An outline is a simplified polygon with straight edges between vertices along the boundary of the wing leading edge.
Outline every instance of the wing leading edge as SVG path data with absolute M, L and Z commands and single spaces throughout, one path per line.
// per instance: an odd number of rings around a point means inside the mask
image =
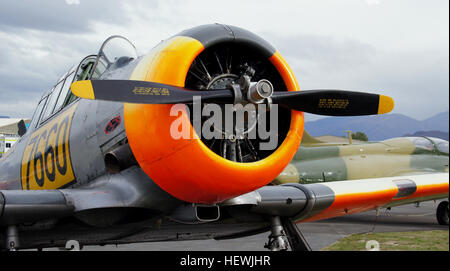
M 368 179 L 334 182 L 320 184 L 327 187 L 334 193 L 334 199 L 330 206 L 319 213 L 304 220 L 307 221 L 319 220 L 334 217 L 371 210 L 382 207 L 388 207 L 402 205 L 410 203 L 444 198 L 448 198 L 449 188 L 449 173 L 438 173 L 434 174 L 430 174 L 394 177 Z
M 246 212 L 251 212 L 266 215 L 289 217 L 298 223 L 319 220 L 381 208 L 437 199 L 448 198 L 449 184 L 449 173 L 435 173 L 429 174 L 343 181 L 309 184 L 304 185 L 291 183 L 275 186 L 266 186 L 251 192 L 221 203 L 219 207 L 226 208 L 232 206 L 243 206 Z M 96 188 L 55 190 L 47 191 L 0 191 L 0 225 L 10 225 L 43 219 L 68 216 L 84 210 L 104 208 L 131 207 L 147 208 L 156 204 L 165 197 L 157 196 L 156 202 L 140 200 L 146 197 L 144 191 L 158 192 L 155 184 L 150 187 L 142 187 L 143 183 L 148 186 L 152 182 L 141 182 L 140 173 L 135 170 L 131 170 L 113 177 L 104 177 Z M 169 205 L 175 205 L 180 202 L 176 202 Z
M 431 174 L 378 178 L 308 184 L 304 185 L 291 183 L 275 186 L 267 186 L 224 202 L 222 206 L 252 206 L 248 210 L 255 213 L 276 216 L 289 216 L 298 223 L 319 220 L 372 210 L 379 208 L 395 206 L 416 202 L 447 198 L 449 189 L 449 173 L 435 173 Z

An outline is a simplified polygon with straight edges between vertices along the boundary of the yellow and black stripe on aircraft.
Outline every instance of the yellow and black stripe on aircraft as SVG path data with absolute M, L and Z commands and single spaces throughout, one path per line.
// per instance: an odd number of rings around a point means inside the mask
M 77 104 L 74 105 L 32 133 L 25 149 L 22 160 L 21 173 L 22 190 L 38 190 L 57 189 L 69 185 L 75 181 L 75 177 L 73 171 L 70 153 L 69 142 L 70 129 L 73 116 L 77 107 Z

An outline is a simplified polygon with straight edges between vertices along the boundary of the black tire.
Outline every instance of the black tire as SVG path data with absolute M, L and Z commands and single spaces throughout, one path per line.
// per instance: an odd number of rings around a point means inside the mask
M 448 217 L 449 211 L 449 202 L 447 201 L 442 201 L 438 206 L 436 214 L 437 219 L 439 224 L 442 225 L 449 225 L 449 215 Z

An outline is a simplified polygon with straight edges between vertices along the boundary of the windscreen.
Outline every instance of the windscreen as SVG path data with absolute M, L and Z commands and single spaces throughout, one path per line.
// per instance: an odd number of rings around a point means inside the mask
M 430 140 L 432 140 L 436 147 L 439 152 L 449 154 L 449 142 L 445 140 L 439 138 L 429 137 Z
M 110 65 L 122 58 L 133 59 L 137 59 L 137 53 L 135 48 L 133 44 L 127 39 L 121 36 L 112 36 L 105 41 L 102 46 L 99 52 L 99 57 L 103 58 L 106 62 Z

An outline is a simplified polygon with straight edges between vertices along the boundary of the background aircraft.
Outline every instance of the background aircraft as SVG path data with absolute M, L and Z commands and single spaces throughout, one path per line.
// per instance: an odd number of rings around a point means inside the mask
M 276 185 L 290 183 L 299 183 L 303 184 L 374 178 L 432 173 L 448 173 L 449 169 L 448 146 L 448 141 L 437 138 L 427 137 L 404 137 L 394 138 L 378 142 L 363 142 L 341 143 L 325 142 L 312 137 L 305 131 L 303 137 L 301 146 L 290 163 L 272 183 Z M 448 225 L 448 203 L 444 201 L 438 205 L 436 216 L 439 224 Z M 384 207 L 391 207 L 395 205 L 389 204 Z M 412 202 L 416 202 L 413 198 Z
M 299 147 L 303 132 L 303 111 L 318 114 L 344 116 L 388 113 L 393 107 L 392 99 L 384 95 L 336 90 L 300 91 L 296 80 L 284 59 L 272 46 L 258 36 L 238 27 L 216 24 L 201 26 L 186 30 L 160 43 L 145 56 L 138 57 L 133 45 L 124 37 L 114 36 L 105 41 L 98 54 L 88 56 L 59 79 L 53 88 L 41 97 L 27 132 L 0 161 L 0 203 L 1 247 L 7 249 L 64 246 L 68 240 L 76 240 L 83 245 L 214 238 L 235 238 L 270 230 L 268 249 L 283 250 L 289 246 L 295 250 L 307 250 L 308 246 L 295 223 L 316 220 L 369 210 L 392 204 L 400 204 L 427 199 L 448 197 L 448 173 L 440 173 L 308 184 L 269 185 L 291 161 Z M 218 104 L 279 104 L 277 146 L 272 151 L 258 148 L 261 139 L 224 137 L 217 142 L 201 137 L 174 139 L 170 132 L 171 124 L 180 117 L 188 123 L 192 121 L 187 112 L 192 106 L 193 96 L 201 96 L 204 102 Z M 187 104 L 179 117 L 170 115 L 173 103 Z M 189 124 L 189 134 L 197 135 L 193 125 Z

